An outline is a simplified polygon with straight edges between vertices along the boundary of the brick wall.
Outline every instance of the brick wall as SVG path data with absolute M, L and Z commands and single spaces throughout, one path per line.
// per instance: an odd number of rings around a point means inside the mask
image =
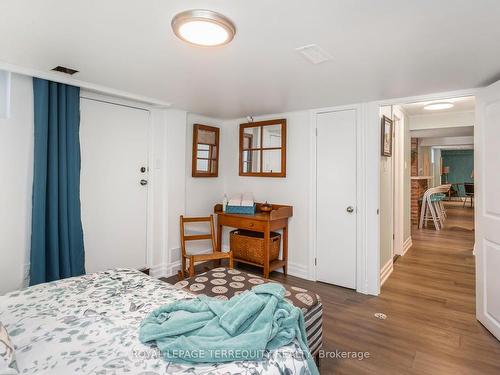
M 428 188 L 428 179 L 422 179 L 416 180 L 412 179 L 411 182 L 411 221 L 412 225 L 418 225 L 419 220 L 420 216 L 420 204 L 419 200 L 423 195 Z

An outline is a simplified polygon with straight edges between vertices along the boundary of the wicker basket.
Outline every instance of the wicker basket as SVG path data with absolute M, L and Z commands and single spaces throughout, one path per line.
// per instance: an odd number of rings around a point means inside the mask
M 230 248 L 235 258 L 251 262 L 256 264 L 263 265 L 264 263 L 264 234 L 262 233 L 238 229 L 230 232 Z M 280 246 L 281 234 L 274 232 L 270 232 L 270 249 L 269 260 L 272 261 L 278 259 L 280 250 Z

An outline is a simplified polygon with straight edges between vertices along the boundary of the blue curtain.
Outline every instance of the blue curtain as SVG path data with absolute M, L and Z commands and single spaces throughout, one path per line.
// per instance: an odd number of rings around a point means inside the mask
M 30 270 L 30 286 L 41 283 L 84 274 L 84 249 L 80 205 L 80 151 L 79 136 L 80 114 L 80 88 L 41 79 L 33 78 L 34 106 L 34 166 L 32 208 L 32 224 Z

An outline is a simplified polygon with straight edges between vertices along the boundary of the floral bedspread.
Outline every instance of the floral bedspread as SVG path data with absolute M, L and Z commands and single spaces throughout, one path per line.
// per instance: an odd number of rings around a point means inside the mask
M 266 361 L 258 362 L 248 361 L 190 366 L 166 362 L 155 347 L 142 344 L 138 338 L 138 327 L 145 316 L 156 307 L 179 299 L 194 298 L 192 294 L 134 270 L 117 269 L 39 285 L 0 296 L 0 320 L 6 327 L 16 348 L 17 363 L 21 374 L 54 375 L 88 374 L 117 375 L 204 374 L 208 375 L 225 374 L 310 374 L 298 344 L 292 344 L 266 354 Z

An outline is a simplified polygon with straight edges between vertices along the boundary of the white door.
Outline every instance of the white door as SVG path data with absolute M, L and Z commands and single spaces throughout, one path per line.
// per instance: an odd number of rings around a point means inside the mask
M 354 289 L 356 288 L 356 110 L 343 110 L 317 114 L 317 121 L 317 219 L 317 234 L 316 242 L 317 246 L 316 275 L 316 280 Z
M 149 111 L 82 98 L 81 103 L 81 121 L 80 134 L 82 159 L 81 172 L 81 198 L 86 266 L 86 271 L 90 273 L 117 267 L 141 268 L 147 265 L 147 185 L 141 185 L 141 180 L 148 181 L 148 147 Z
M 476 202 L 475 211 L 476 226 L 475 237 L 476 267 L 476 309 L 477 319 L 495 336 L 500 340 L 500 186 L 500 94 L 500 80 L 494 84 L 482 90 L 476 98 L 475 155 L 474 177 Z

